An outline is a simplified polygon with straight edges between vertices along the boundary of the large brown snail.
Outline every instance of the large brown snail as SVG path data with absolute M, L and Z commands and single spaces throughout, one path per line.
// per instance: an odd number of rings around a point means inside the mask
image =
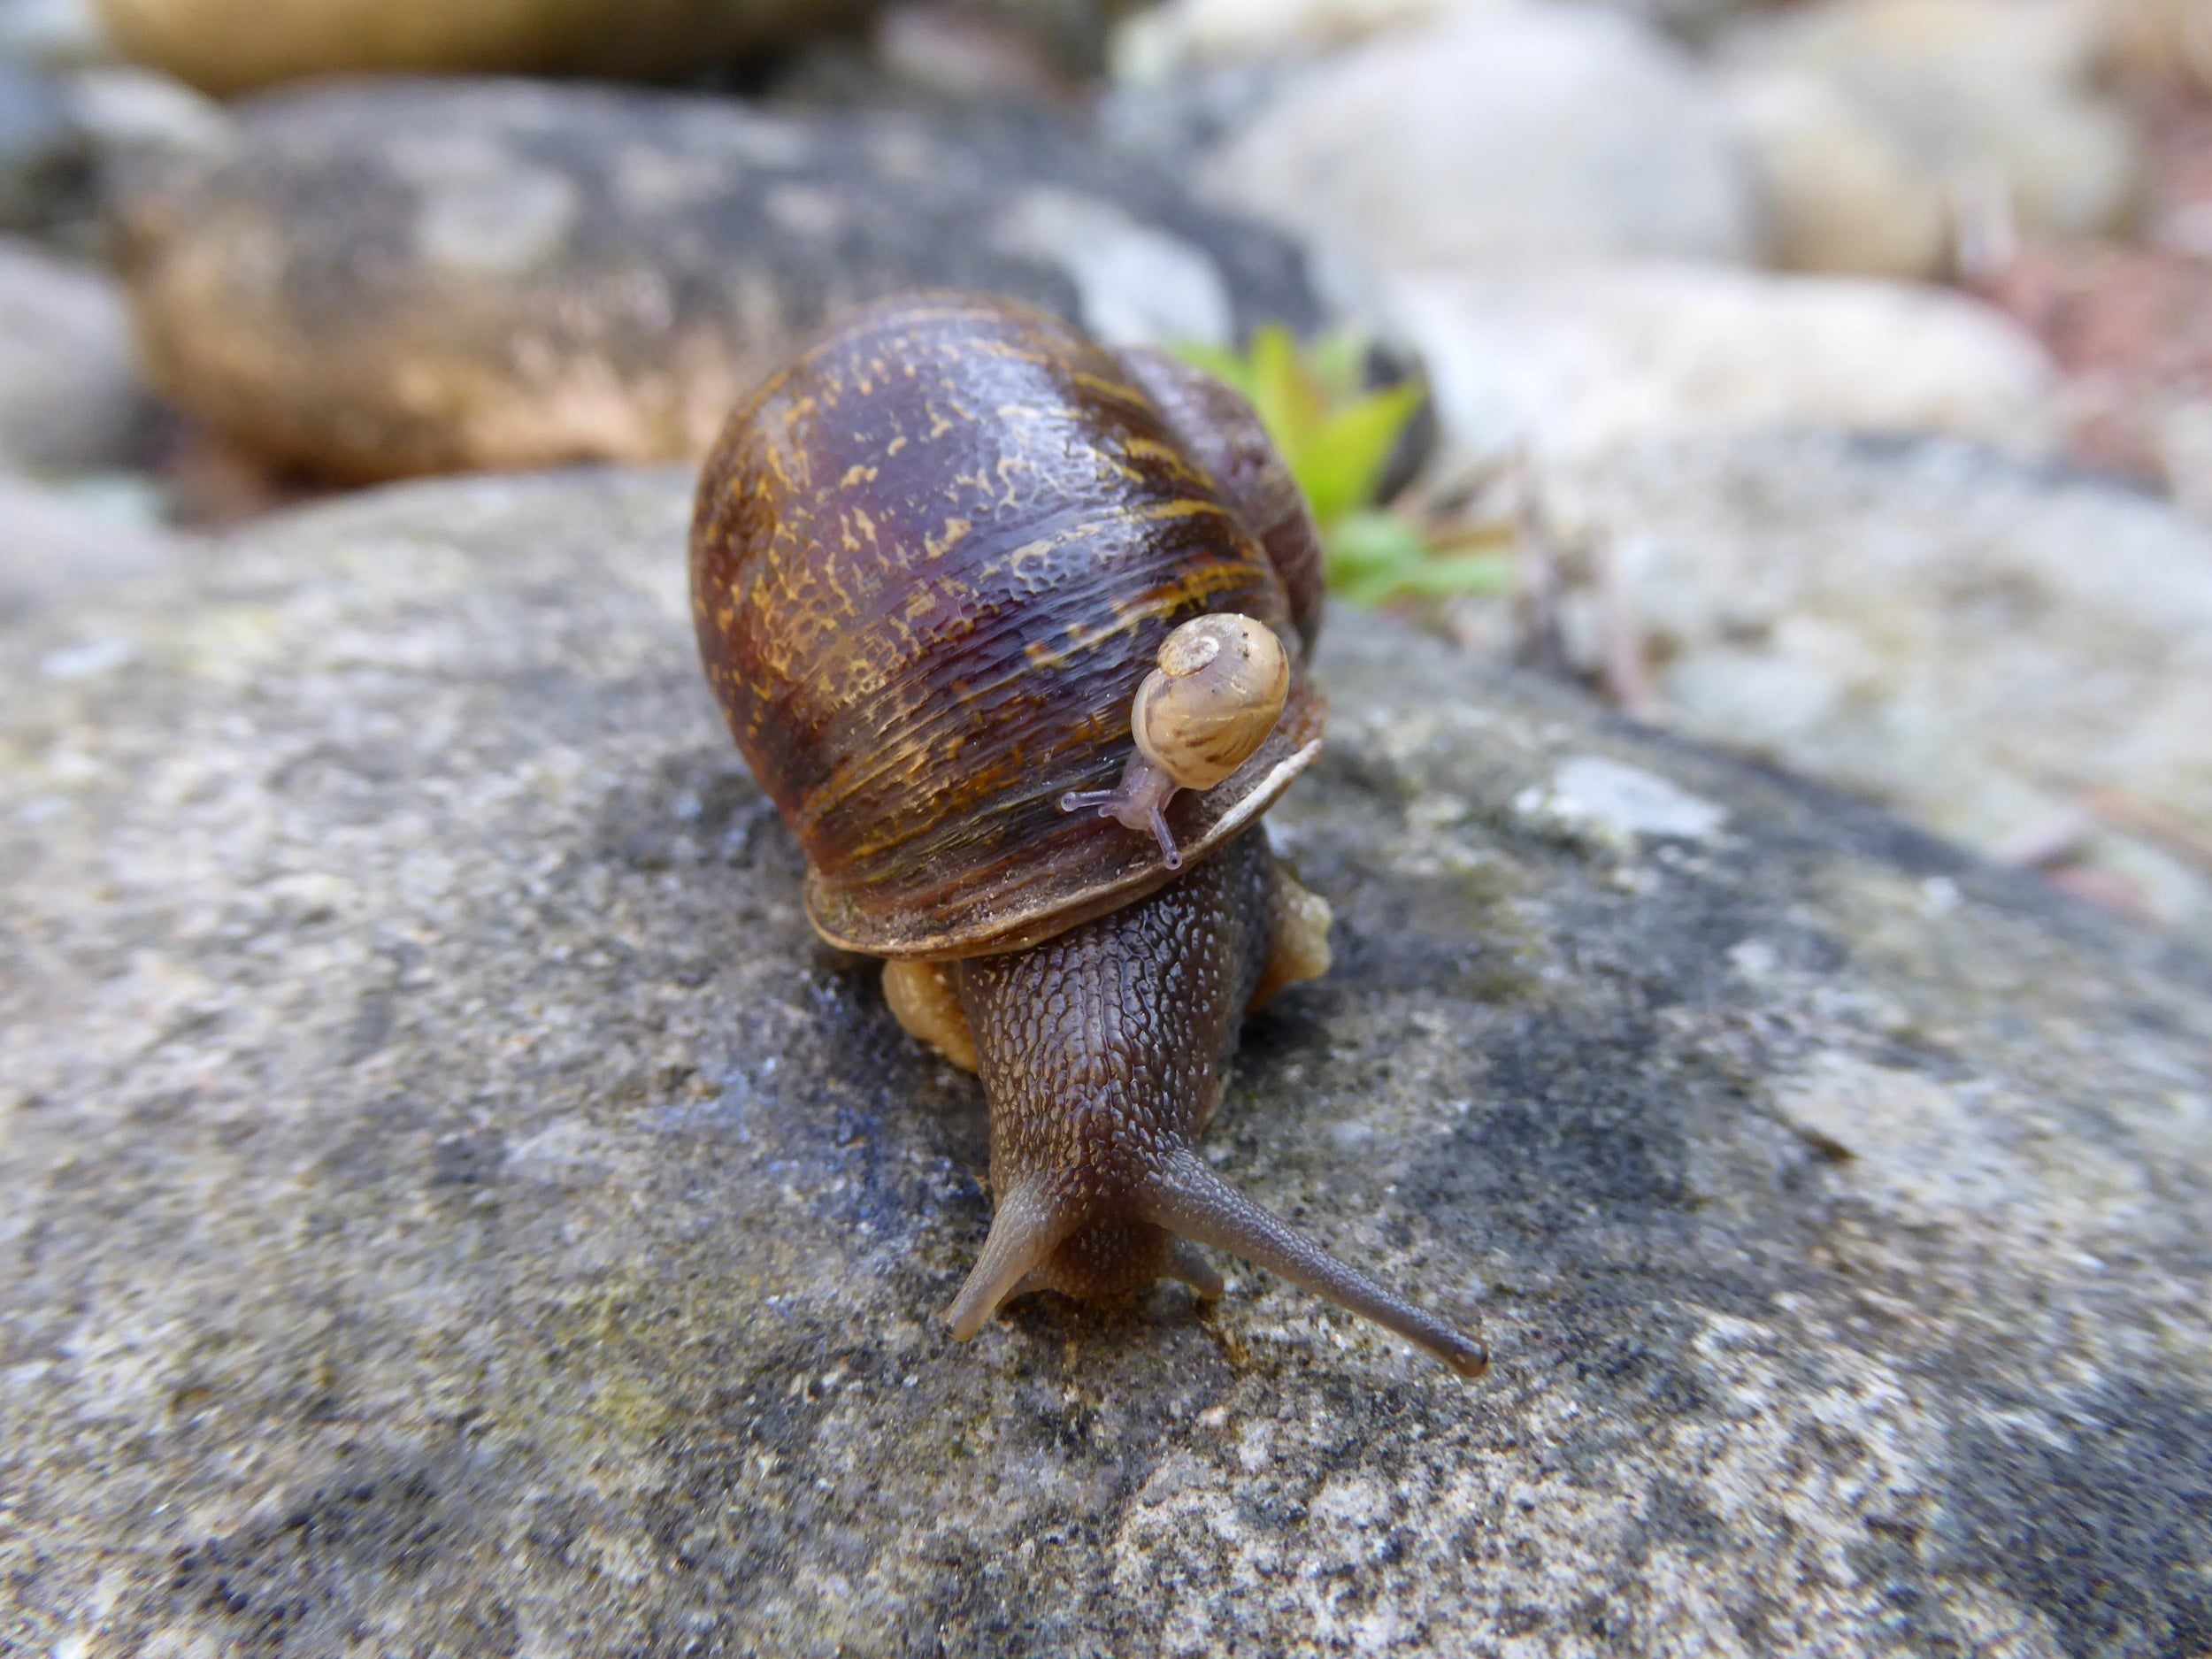
M 902 1025 L 982 1079 L 990 1107 L 994 1224 L 949 1316 L 956 1335 L 972 1336 L 1007 1297 L 1036 1288 L 1108 1298 L 1172 1276 L 1212 1298 L 1222 1282 L 1196 1246 L 1224 1248 L 1382 1324 L 1471 1377 L 1486 1365 L 1480 1345 L 1335 1258 L 1225 1182 L 1196 1152 L 1246 1014 L 1285 984 L 1326 970 L 1329 910 L 1277 864 L 1256 820 L 1317 751 L 1326 708 L 1307 672 L 1322 604 L 1319 546 L 1301 496 L 1248 406 L 1217 382 L 1156 352 L 1107 350 L 1049 317 L 987 297 L 926 294 L 886 301 L 844 317 L 757 389 L 732 417 L 701 480 L 690 551 L 695 618 L 708 676 L 739 747 L 805 852 L 809 916 L 832 944 L 887 958 L 886 996 Z

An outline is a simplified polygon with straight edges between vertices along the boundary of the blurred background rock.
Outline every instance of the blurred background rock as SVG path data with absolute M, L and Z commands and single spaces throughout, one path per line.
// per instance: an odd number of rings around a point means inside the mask
M 1450 533 L 1494 534 L 1515 565 L 1508 590 L 1428 601 L 1425 611 L 1471 649 L 1540 663 L 1655 719 L 1899 805 L 1992 855 L 2030 862 L 2103 903 L 2212 938 L 2212 753 L 2152 709 L 2200 694 L 2212 599 L 2212 0 L 953 0 L 931 5 L 744 0 L 4 0 L 0 12 L 0 455 L 19 512 L 11 569 L 103 568 L 82 550 L 110 533 L 142 556 L 307 495 L 420 472 L 695 459 L 749 378 L 837 305 L 901 287 L 944 283 L 1015 293 L 1111 338 L 1234 348 L 1266 322 L 1364 337 L 1375 374 L 1417 377 L 1431 401 L 1389 473 L 1402 516 Z M 2054 515 L 2092 536 L 2093 596 L 2038 527 Z M 1969 718 L 2028 654 L 2036 689 Z M 1747 601 L 1747 537 L 1777 566 Z M 15 575 L 22 603 L 70 584 Z M 1832 534 L 1845 497 L 1864 547 Z M 1985 602 L 2002 627 L 1958 621 Z

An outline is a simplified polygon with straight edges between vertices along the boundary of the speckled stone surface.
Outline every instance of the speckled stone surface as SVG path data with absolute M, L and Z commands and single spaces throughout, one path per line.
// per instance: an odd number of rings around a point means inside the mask
M 1310 330 L 1322 317 L 1302 254 L 1287 237 L 1196 205 L 1164 174 L 1107 157 L 1071 129 L 1043 116 L 924 117 L 766 111 L 728 97 L 459 78 L 315 86 L 250 101 L 226 154 L 140 167 L 126 192 L 127 261 L 150 371 L 169 399 L 252 451 L 346 479 L 581 461 L 684 460 L 704 454 L 733 401 L 821 319 L 840 307 L 917 286 L 1007 294 L 1064 315 L 1110 342 L 1237 338 L 1268 319 Z
M 1984 868 L 1872 811 L 1611 722 L 1560 692 L 1493 677 L 1385 623 L 1337 616 L 1322 665 L 1338 710 L 1328 753 L 1271 818 L 1307 880 L 1338 906 L 1337 968 L 1256 1022 L 1210 1149 L 1245 1188 L 1489 1339 L 1494 1370 L 1471 1386 L 1388 1338 L 1248 1270 L 1207 1316 L 1172 1286 L 1118 1310 L 1027 1299 L 961 1348 L 938 1320 L 984 1235 L 986 1125 L 975 1087 L 902 1037 L 869 967 L 809 941 L 791 843 L 738 766 L 699 682 L 681 597 L 683 479 L 582 474 L 415 487 L 324 507 L 0 634 L 0 1646 L 35 1655 L 1779 1654 L 2194 1655 L 2212 1634 L 2212 964 Z

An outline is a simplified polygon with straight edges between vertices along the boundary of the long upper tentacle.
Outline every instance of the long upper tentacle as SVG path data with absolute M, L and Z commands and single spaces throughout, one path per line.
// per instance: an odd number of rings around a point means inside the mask
M 1356 1269 L 1337 1260 L 1285 1222 L 1223 1180 L 1187 1148 L 1169 1159 L 1157 1181 L 1143 1194 L 1141 1207 L 1148 1218 L 1176 1233 L 1235 1254 L 1395 1333 L 1430 1352 L 1463 1377 L 1479 1377 L 1488 1366 L 1487 1352 L 1479 1342 L 1401 1297 Z

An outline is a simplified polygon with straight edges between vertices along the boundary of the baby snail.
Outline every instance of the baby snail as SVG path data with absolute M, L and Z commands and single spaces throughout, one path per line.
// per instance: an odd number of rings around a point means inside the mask
M 1156 351 L 1105 349 L 1051 317 L 993 297 L 932 293 L 883 300 L 837 319 L 734 411 L 701 479 L 690 546 L 693 610 L 707 676 L 740 749 L 804 851 L 808 915 L 831 945 L 885 958 L 885 996 L 902 1026 L 982 1079 L 990 1110 L 994 1219 L 980 1256 L 949 1313 L 955 1334 L 971 1338 L 1008 1297 L 1039 1289 L 1111 1299 L 1171 1276 L 1210 1300 L 1223 1286 L 1199 1245 L 1225 1249 L 1380 1324 L 1471 1378 L 1486 1364 L 1480 1344 L 1341 1262 L 1230 1186 L 1197 1153 L 1246 1015 L 1285 985 L 1326 971 L 1329 908 L 1279 867 L 1256 820 L 1318 752 L 1326 705 L 1308 674 L 1321 607 L 1320 546 L 1303 500 L 1248 405 L 1220 384 Z

